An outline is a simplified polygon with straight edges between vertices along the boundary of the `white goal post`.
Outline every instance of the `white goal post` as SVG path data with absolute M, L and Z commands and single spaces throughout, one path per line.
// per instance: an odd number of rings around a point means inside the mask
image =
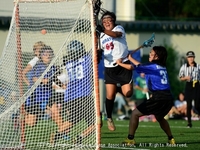
M 12 18 L 8 34 L 0 61 L 0 149 L 69 149 L 75 149 L 80 147 L 86 149 L 100 149 L 101 142 L 100 117 L 99 82 L 98 81 L 98 69 L 96 48 L 95 19 L 93 9 L 96 0 L 14 0 L 14 6 Z

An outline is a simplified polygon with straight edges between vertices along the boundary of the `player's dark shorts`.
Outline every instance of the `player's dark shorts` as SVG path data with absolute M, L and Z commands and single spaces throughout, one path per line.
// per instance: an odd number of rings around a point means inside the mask
M 41 108 L 41 104 L 36 104 L 32 105 L 28 105 L 30 106 L 25 105 L 25 111 L 29 114 L 35 115 L 44 114 L 45 112 L 45 110 Z
M 118 66 L 111 68 L 106 68 L 105 66 L 105 84 L 115 84 L 120 83 L 122 85 L 127 84 L 132 82 L 132 70 L 129 70 L 122 67 L 118 65 Z M 130 64 L 130 61 L 126 61 L 126 62 L 123 63 L 125 64 Z
M 173 100 L 174 100 L 172 95 L 170 91 L 156 91 L 152 93 L 152 97 L 149 99 L 140 104 L 137 108 L 142 114 L 147 115 L 153 114 L 153 115 L 157 116 L 162 117 L 166 116 L 172 107 L 173 105 Z
M 64 93 L 62 92 L 53 92 L 51 97 L 50 98 L 48 102 L 48 106 L 51 107 L 52 107 L 53 104 L 63 104 L 64 98 Z
M 94 100 L 92 96 L 91 97 L 87 96 L 89 97 L 84 97 L 72 100 L 68 102 L 64 102 L 64 110 L 63 108 L 65 115 L 68 112 L 67 120 L 75 124 L 83 120 L 85 120 L 88 126 L 93 125 L 95 122 L 96 115 L 95 113 Z

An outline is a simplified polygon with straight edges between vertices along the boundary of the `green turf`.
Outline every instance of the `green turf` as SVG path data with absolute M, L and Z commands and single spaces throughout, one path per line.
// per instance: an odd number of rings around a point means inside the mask
M 121 149 L 144 149 L 153 149 L 172 150 L 179 149 L 196 150 L 199 148 L 200 140 L 200 121 L 193 121 L 193 127 L 191 128 L 186 128 L 187 122 L 184 120 L 168 120 L 171 127 L 172 132 L 177 144 L 176 147 L 170 147 L 170 145 L 167 145 L 167 138 L 165 134 L 161 129 L 159 126 L 158 122 L 140 122 L 139 125 L 138 129 L 136 132 L 135 138 L 136 142 L 136 145 L 123 147 L 125 146 L 120 144 L 127 136 L 128 131 L 128 127 L 129 121 L 115 121 L 116 127 L 116 131 L 112 132 L 107 130 L 107 126 L 105 120 L 104 122 L 104 126 L 102 127 L 101 140 L 102 146 L 102 150 Z
M 126 147 L 121 144 L 123 140 L 127 137 L 128 131 L 128 127 L 129 121 L 114 121 L 116 126 L 116 131 L 112 132 L 107 129 L 107 125 L 106 121 L 102 121 L 105 123 L 101 129 L 101 142 L 102 150 L 116 150 L 121 149 L 121 150 L 125 149 L 130 150 L 151 150 L 155 149 L 160 150 L 175 150 L 179 149 L 192 150 L 198 150 L 200 142 L 200 121 L 193 121 L 193 128 L 186 128 L 187 121 L 183 120 L 168 120 L 171 127 L 172 132 L 177 144 L 176 147 L 171 147 L 166 145 L 167 141 L 167 138 L 164 132 L 160 128 L 158 122 L 140 122 L 138 129 L 135 136 L 136 145 L 130 146 L 126 146 Z M 63 149 L 63 150 L 67 149 L 68 142 L 65 140 L 59 140 L 60 147 L 50 147 L 49 142 L 50 134 L 56 130 L 56 125 L 50 120 L 40 120 L 37 125 L 33 128 L 26 128 L 26 146 L 27 150 L 35 150 L 39 149 L 44 150 L 58 150 Z M 81 133 L 83 124 L 85 126 L 84 122 L 80 122 L 81 126 L 77 125 L 73 127 L 77 129 L 72 130 L 77 132 L 73 134 L 75 135 Z M 95 138 L 94 136 L 90 136 L 91 140 Z M 11 136 L 10 134 L 6 134 L 6 137 Z M 13 139 L 10 141 L 14 142 Z M 11 135 L 14 136 L 15 134 Z M 5 133 L 4 136 L 5 138 Z M 84 139 L 87 140 L 89 139 Z

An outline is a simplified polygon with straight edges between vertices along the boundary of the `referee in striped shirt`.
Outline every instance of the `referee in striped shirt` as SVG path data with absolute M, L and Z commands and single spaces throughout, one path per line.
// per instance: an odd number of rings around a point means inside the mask
M 190 128 L 192 127 L 191 118 L 192 101 L 194 100 L 195 109 L 200 113 L 200 94 L 200 81 L 199 83 L 200 77 L 200 65 L 195 62 L 195 53 L 192 51 L 188 51 L 186 54 L 187 59 L 187 63 L 183 64 L 180 69 L 179 73 L 179 77 L 181 81 L 186 81 L 185 90 L 185 99 L 187 102 L 187 113 L 188 123 L 187 127 Z

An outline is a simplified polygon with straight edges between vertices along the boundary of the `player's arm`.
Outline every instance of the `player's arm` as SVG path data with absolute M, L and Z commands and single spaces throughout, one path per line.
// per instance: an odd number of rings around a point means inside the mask
M 133 64 L 137 66 L 138 65 L 141 63 L 135 59 L 130 55 L 132 54 L 129 54 L 128 58 Z
M 25 83 L 29 86 L 30 84 L 28 78 L 27 79 L 26 75 L 32 68 L 32 67 L 29 63 L 24 69 L 22 73 L 22 77 Z
M 192 78 L 190 76 L 186 76 L 184 77 L 180 77 L 180 80 L 183 81 L 187 81 L 188 79 L 188 81 Z
M 116 62 L 117 64 L 124 68 L 128 69 L 129 70 L 133 70 L 133 66 L 130 64 L 126 64 L 122 63 L 122 59 L 118 59 Z
M 66 71 L 61 71 L 60 68 L 57 68 L 57 70 L 55 74 L 54 75 L 52 81 L 53 79 L 53 88 L 56 89 L 66 89 L 66 87 L 68 80 L 68 76 Z M 66 68 L 62 69 L 65 70 L 65 69 Z
M 114 38 L 121 37 L 123 33 L 118 31 L 104 30 L 104 33 Z
M 113 31 L 104 29 L 101 25 L 97 25 L 96 30 L 96 34 L 97 32 L 98 37 L 100 37 L 101 33 L 104 33 L 108 35 L 109 36 L 113 37 L 114 38 L 120 37 L 124 34 L 122 32 L 118 31 Z
M 22 77 L 24 81 L 27 85 L 30 85 L 29 81 L 26 76 L 27 73 L 31 70 L 33 70 L 31 69 L 35 66 L 39 59 L 36 55 L 27 65 L 24 69 L 22 73 Z
M 139 85 L 135 85 L 134 88 L 138 90 L 143 91 L 143 87 L 142 89 Z

